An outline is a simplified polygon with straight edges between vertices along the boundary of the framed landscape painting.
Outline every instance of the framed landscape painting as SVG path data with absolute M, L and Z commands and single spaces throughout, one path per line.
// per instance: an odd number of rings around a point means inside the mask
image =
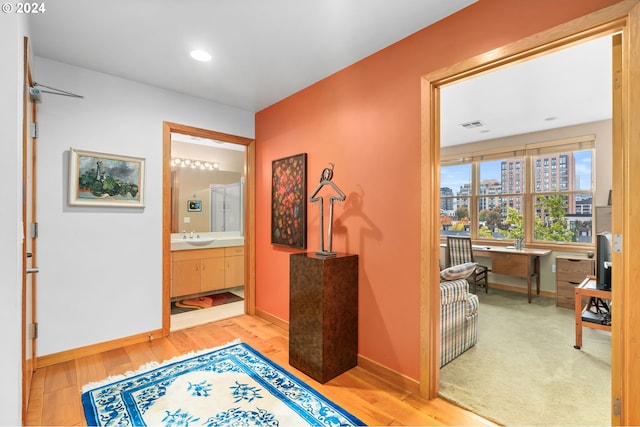
M 306 249 L 306 166 L 307 154 L 303 153 L 272 161 L 272 186 L 271 209 L 272 222 L 271 231 L 271 244 L 280 245 L 296 248 Z
M 77 206 L 128 207 L 144 207 L 144 193 L 145 159 L 141 158 L 79 150 L 70 148 L 69 169 L 69 204 Z

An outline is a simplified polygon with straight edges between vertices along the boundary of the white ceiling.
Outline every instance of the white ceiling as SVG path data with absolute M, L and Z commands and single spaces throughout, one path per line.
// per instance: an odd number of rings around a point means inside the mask
M 57 0 L 46 4 L 46 13 L 28 16 L 33 50 L 39 56 L 198 97 L 252 112 L 256 112 L 469 5 L 476 0 L 93 0 Z M 593 42 L 444 88 L 442 98 L 442 145 L 450 145 L 611 118 L 611 99 L 610 42 L 601 42 Z M 188 56 L 192 49 L 204 49 L 212 54 L 213 60 L 203 64 Z M 487 125 L 471 130 L 462 128 L 460 124 L 478 120 Z M 55 82 L 36 74 L 36 82 L 56 87 Z M 60 88 L 72 92 L 74 88 Z
M 604 37 L 480 76 L 443 88 L 441 92 L 441 146 L 448 146 L 574 125 L 612 118 L 612 62 L 611 37 Z M 460 125 L 479 120 L 484 125 L 467 129 Z
M 476 0 L 205 0 L 56 0 L 46 3 L 46 13 L 29 16 L 32 45 L 36 55 L 93 70 L 199 97 L 252 112 L 256 112 L 342 69 L 471 4 Z M 206 64 L 194 61 L 189 54 L 192 49 L 204 49 L 214 57 Z M 44 82 L 38 82 L 56 87 L 54 82 Z M 74 88 L 61 88 L 70 91 Z

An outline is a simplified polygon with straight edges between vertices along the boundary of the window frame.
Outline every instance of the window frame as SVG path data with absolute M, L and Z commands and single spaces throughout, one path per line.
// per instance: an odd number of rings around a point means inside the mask
M 515 158 L 523 158 L 522 167 L 525 167 L 524 177 L 525 182 L 520 185 L 524 190 L 520 193 L 504 193 L 506 197 L 522 197 L 524 201 L 524 240 L 527 247 L 567 251 L 572 250 L 585 250 L 592 249 L 595 245 L 595 223 L 596 169 L 595 135 L 582 136 L 508 147 L 475 151 L 470 150 L 462 155 L 453 153 L 448 155 L 445 147 L 441 151 L 440 167 L 467 164 L 471 164 L 471 190 L 469 214 L 470 220 L 470 235 L 473 241 L 479 244 L 496 245 L 512 245 L 512 239 L 500 239 L 481 237 L 479 233 L 479 199 L 489 197 L 485 194 L 480 194 L 480 163 L 495 160 L 507 160 Z M 592 224 L 591 232 L 592 236 L 591 243 L 571 242 L 560 242 L 540 240 L 535 240 L 534 230 L 535 218 L 537 214 L 535 206 L 537 196 L 555 194 L 564 195 L 568 193 L 573 195 L 582 194 L 591 194 L 592 206 L 590 219 Z M 556 179 L 558 183 L 555 191 L 536 191 L 536 157 L 542 155 L 549 155 L 570 152 L 586 151 L 591 149 L 591 184 L 589 190 L 576 189 L 570 190 L 562 190 L 559 185 L 561 160 L 555 161 L 555 170 L 551 166 L 552 161 L 548 161 L 549 180 Z M 446 240 L 446 235 L 440 234 L 441 243 Z M 466 144 L 467 149 L 476 144 Z M 540 181 L 544 182 L 544 177 L 539 177 Z M 544 168 L 543 164 L 538 168 Z
M 441 185 L 440 188 L 440 198 L 439 202 L 440 216 L 442 215 L 441 211 L 442 207 L 442 200 L 451 200 L 452 204 L 458 205 L 458 201 L 461 199 L 468 199 L 469 201 L 467 207 L 469 214 L 469 220 L 471 224 L 473 222 L 471 218 L 472 206 L 472 196 L 475 191 L 473 188 L 473 183 L 474 165 L 470 162 L 461 162 L 455 161 L 445 166 L 450 166 L 469 165 L 469 187 L 471 190 L 469 195 L 463 195 L 453 194 L 450 196 L 442 197 L 442 188 L 446 188 Z M 471 230 L 468 234 L 464 235 L 471 236 Z M 455 189 L 451 188 L 449 189 L 453 192 Z

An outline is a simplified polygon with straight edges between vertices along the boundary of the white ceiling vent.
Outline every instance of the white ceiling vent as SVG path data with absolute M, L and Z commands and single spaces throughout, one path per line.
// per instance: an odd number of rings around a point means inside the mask
M 460 124 L 463 128 L 470 129 L 486 126 L 485 123 L 479 120 L 476 120 L 472 121 Z

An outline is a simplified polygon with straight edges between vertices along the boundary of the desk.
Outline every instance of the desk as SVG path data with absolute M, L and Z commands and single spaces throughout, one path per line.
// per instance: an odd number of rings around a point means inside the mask
M 603 301 L 600 306 L 598 300 L 611 300 L 611 290 L 603 290 L 597 289 L 595 279 L 590 276 L 585 279 L 582 283 L 575 288 L 575 322 L 576 328 L 575 332 L 576 338 L 576 343 L 573 348 L 580 349 L 582 345 L 582 327 L 587 327 L 600 330 L 611 331 L 611 327 L 610 323 L 603 322 L 604 314 L 609 315 L 609 309 L 608 304 Z M 589 303 L 582 307 L 582 296 L 591 297 Z M 596 306 L 594 306 L 594 298 Z
M 495 274 L 502 274 L 527 279 L 527 288 L 528 302 L 531 303 L 532 289 L 532 280 L 535 275 L 536 281 L 536 294 L 540 295 L 540 257 L 551 254 L 551 250 L 541 249 L 533 249 L 529 248 L 517 249 L 507 246 L 496 246 L 474 245 L 472 247 L 475 256 L 486 257 L 490 257 L 492 261 L 491 272 Z M 446 243 L 440 246 L 446 248 Z

